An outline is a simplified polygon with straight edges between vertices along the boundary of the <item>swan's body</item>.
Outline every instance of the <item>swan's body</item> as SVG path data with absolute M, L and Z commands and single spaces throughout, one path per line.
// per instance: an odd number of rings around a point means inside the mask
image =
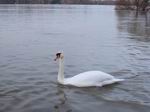
M 59 64 L 58 79 L 57 77 L 58 83 L 65 85 L 70 85 L 78 87 L 85 87 L 98 86 L 100 87 L 106 85 L 111 84 L 125 80 L 123 79 L 118 79 L 111 75 L 100 71 L 92 71 L 84 72 L 70 78 L 64 78 L 64 69 L 63 60 L 64 58 L 62 54 L 60 53 L 59 53 L 55 56 L 57 56 L 56 60 L 57 59 L 59 60 Z
M 70 78 L 68 78 L 64 79 L 64 85 L 71 85 L 79 87 L 85 87 L 96 86 L 100 86 L 100 87 L 105 85 L 110 84 L 124 80 L 122 79 L 117 79 L 110 75 L 106 73 L 99 71 L 89 71 L 87 72 L 81 73 L 77 75 Z

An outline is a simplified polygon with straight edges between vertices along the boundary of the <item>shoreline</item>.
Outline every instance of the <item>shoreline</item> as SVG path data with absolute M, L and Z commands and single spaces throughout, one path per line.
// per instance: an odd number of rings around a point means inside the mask
M 46 3 L 42 2 L 44 3 L 38 2 L 33 3 L 25 2 L 27 3 L 23 2 L 18 3 L 14 2 L 10 2 L 6 3 L 0 1 L 0 4 L 57 4 L 62 5 L 60 4 L 67 5 L 116 5 L 116 2 L 112 1 L 99 1 L 95 2 L 97 1 L 93 2 L 95 1 L 91 2 L 93 1 L 89 2 L 84 3 L 86 2 L 83 3 L 81 2 L 77 2 L 63 3 L 64 2 L 58 3 Z

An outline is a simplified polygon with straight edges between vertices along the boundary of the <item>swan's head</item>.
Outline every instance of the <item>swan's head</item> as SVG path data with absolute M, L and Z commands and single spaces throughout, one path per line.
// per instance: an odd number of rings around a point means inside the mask
M 53 60 L 57 61 L 59 59 L 63 59 L 64 57 L 63 53 L 56 53 L 56 58 Z

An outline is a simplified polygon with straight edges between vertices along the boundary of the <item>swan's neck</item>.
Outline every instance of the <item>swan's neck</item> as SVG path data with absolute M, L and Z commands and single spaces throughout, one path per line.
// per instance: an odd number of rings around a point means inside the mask
M 57 79 L 59 83 L 63 84 L 64 82 L 64 60 L 63 59 L 59 59 L 59 68 L 58 75 Z

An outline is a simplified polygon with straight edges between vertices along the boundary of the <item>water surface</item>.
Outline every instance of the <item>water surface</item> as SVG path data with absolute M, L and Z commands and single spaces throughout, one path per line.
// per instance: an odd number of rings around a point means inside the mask
M 148 15 L 140 14 L 136 17 L 134 11 L 115 11 L 113 6 L 99 6 L 93 5 L 91 6 L 77 5 L 5 5 L 0 5 L 0 111 L 3 112 L 149 112 L 150 106 L 150 21 Z M 99 88 L 79 88 L 63 86 L 57 84 L 57 73 L 58 67 L 57 63 L 53 61 L 56 52 L 63 51 L 65 55 L 65 76 L 70 77 L 82 72 L 90 70 L 100 70 L 111 74 L 119 78 L 126 78 L 124 82 Z

